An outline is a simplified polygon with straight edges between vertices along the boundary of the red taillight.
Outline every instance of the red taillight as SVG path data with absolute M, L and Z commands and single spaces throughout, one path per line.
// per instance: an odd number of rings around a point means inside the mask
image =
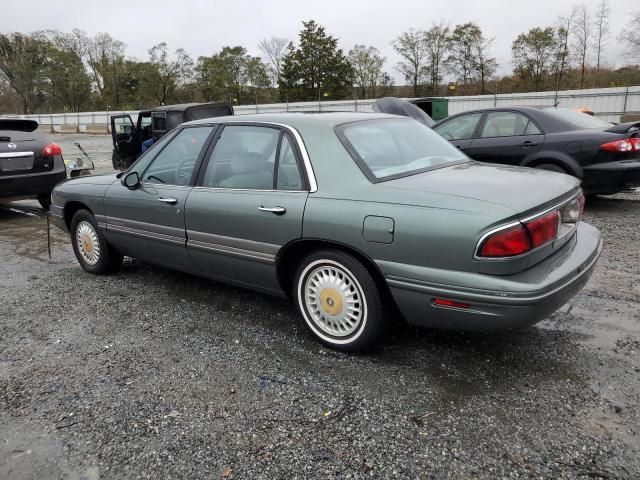
M 61 155 L 62 153 L 61 148 L 58 144 L 52 143 L 49 144 L 43 148 L 42 155 L 45 156 L 50 156 Z
M 632 138 L 628 140 L 631 142 L 634 151 L 640 151 L 640 138 Z
M 530 235 L 531 241 L 531 248 L 536 248 L 554 239 L 557 234 L 559 225 L 558 222 L 559 215 L 557 209 L 542 216 L 528 222 L 524 224 Z
M 483 257 L 508 257 L 523 254 L 531 249 L 531 241 L 528 233 L 522 225 L 518 225 L 511 228 L 501 230 L 491 235 L 485 240 L 480 249 L 479 255 Z
M 627 139 L 614 141 L 603 144 L 600 146 L 601 150 L 612 152 L 620 153 L 624 153 L 632 151 L 636 151 L 640 150 L 640 146 L 638 143 L 637 139 Z
M 454 308 L 469 309 L 470 305 L 466 303 L 462 302 L 455 301 L 455 300 L 439 298 L 436 298 L 431 302 L 435 305 L 443 307 Z

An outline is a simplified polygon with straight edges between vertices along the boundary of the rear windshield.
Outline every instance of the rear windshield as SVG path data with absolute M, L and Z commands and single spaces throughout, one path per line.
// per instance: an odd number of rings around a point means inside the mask
M 579 128 L 606 128 L 611 127 L 612 124 L 587 114 L 569 109 L 563 108 L 550 107 L 542 109 L 546 112 Z
M 343 144 L 368 178 L 373 182 L 377 182 L 410 175 L 460 162 L 470 161 L 467 157 L 439 135 L 426 126 L 412 119 L 382 119 L 355 122 L 338 126 L 335 130 Z

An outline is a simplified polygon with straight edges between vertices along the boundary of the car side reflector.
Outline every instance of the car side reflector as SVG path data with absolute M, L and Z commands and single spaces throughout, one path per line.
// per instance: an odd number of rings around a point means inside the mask
M 453 308 L 468 309 L 470 308 L 470 304 L 449 299 L 439 298 L 434 298 L 432 302 L 435 305 L 443 307 Z

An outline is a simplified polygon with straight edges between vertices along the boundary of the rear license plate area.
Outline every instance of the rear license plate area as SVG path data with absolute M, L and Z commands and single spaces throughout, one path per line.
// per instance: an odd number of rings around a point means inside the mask
M 29 170 L 33 169 L 34 163 L 34 155 L 29 155 L 27 156 L 20 156 L 0 158 L 0 170 L 4 172 L 9 172 Z

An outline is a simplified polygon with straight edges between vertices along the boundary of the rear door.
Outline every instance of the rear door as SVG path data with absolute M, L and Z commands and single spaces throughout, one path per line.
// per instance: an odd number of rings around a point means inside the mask
M 121 159 L 138 156 L 140 149 L 138 142 L 138 137 L 136 133 L 136 129 L 130 115 L 113 115 L 110 120 L 111 126 L 111 131 L 114 148 Z
M 521 112 L 511 111 L 489 111 L 486 115 L 479 129 L 479 133 L 466 153 L 472 158 L 479 161 L 513 165 L 520 165 L 525 158 L 539 150 L 543 145 L 545 137 L 542 131 L 531 118 Z
M 448 140 L 463 152 L 468 153 L 472 145 L 473 139 L 482 118 L 482 112 L 474 112 L 457 116 L 445 121 L 433 129 L 444 138 Z
M 261 124 L 226 124 L 201 170 L 197 185 L 188 197 L 186 208 L 187 245 L 191 257 L 205 275 L 280 293 L 275 264 L 276 255 L 282 246 L 301 236 L 303 215 L 308 193 L 306 177 L 302 173 L 299 147 L 291 134 L 283 128 Z

